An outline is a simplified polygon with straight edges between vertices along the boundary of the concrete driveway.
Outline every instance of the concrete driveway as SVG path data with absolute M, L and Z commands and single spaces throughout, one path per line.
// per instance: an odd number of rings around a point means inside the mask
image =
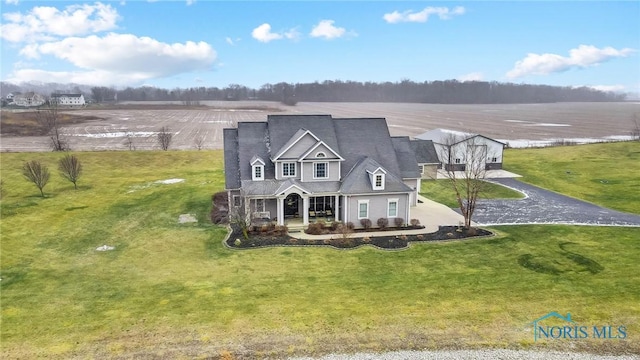
M 523 192 L 527 198 L 519 200 L 479 200 L 472 220 L 481 225 L 533 224 L 569 224 L 627 226 L 640 226 L 640 216 L 623 212 L 612 210 L 524 183 L 512 178 L 495 178 L 490 181 Z

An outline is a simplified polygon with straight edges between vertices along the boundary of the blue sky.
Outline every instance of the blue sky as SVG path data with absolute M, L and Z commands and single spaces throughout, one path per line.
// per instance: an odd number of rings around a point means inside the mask
M 640 2 L 634 1 L 531 1 L 462 2 L 390 1 L 233 1 L 105 1 L 99 2 L 2 0 L 1 36 L 2 40 L 1 80 L 13 82 L 34 81 L 114 86 L 118 87 L 148 85 L 166 88 L 239 84 L 257 88 L 266 83 L 341 80 L 393 82 L 409 79 L 417 82 L 452 79 L 544 84 L 566 86 L 591 86 L 606 90 L 640 93 Z

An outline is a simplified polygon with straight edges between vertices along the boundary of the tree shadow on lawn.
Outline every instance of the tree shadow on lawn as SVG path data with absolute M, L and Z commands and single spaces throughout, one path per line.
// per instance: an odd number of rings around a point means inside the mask
M 467 229 L 457 226 L 440 226 L 437 232 L 419 234 L 379 236 L 368 236 L 364 233 L 351 234 L 346 237 L 340 234 L 335 234 L 331 239 L 301 239 L 290 236 L 284 231 L 274 230 L 270 232 L 253 231 L 249 233 L 248 239 L 244 238 L 241 230 L 232 227 L 232 232 L 225 243 L 228 247 L 236 249 L 248 249 L 275 246 L 327 246 L 339 249 L 351 249 L 366 245 L 371 245 L 381 249 L 396 250 L 408 248 L 409 242 L 427 242 L 456 240 L 494 235 L 491 231 L 479 228 L 471 228 Z

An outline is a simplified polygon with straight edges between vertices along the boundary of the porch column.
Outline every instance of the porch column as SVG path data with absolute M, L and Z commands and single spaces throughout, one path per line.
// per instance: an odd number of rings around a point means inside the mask
M 334 221 L 339 221 L 340 215 L 338 211 L 339 209 L 339 195 L 335 195 L 334 198 L 333 212 L 334 216 Z
M 303 196 L 303 225 L 305 225 L 305 226 L 309 224 L 309 215 L 308 211 L 309 207 L 309 197 L 307 196 Z
M 277 217 L 278 225 L 284 225 L 284 197 L 280 197 L 276 199 L 277 203 Z

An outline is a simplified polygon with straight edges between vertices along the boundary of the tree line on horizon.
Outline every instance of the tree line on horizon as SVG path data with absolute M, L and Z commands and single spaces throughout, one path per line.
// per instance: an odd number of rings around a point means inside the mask
M 198 105 L 200 101 L 223 100 L 233 101 L 250 100 L 277 101 L 292 105 L 300 101 L 309 102 L 387 102 L 453 104 L 543 103 L 564 102 L 601 102 L 622 101 L 626 100 L 626 95 L 598 90 L 588 87 L 578 87 L 507 83 L 479 81 L 468 81 L 462 82 L 455 80 L 417 82 L 407 80 L 396 82 L 382 82 L 332 81 L 328 80 L 323 82 L 303 83 L 289 83 L 265 84 L 256 90 L 242 85 L 232 84 L 224 88 L 212 87 L 199 87 L 167 89 L 146 86 L 117 89 L 113 87 L 85 87 L 85 97 L 99 103 L 119 101 L 180 101 L 186 105 Z M 2 82 L 3 94 L 9 84 Z M 81 90 L 76 85 L 73 90 Z

